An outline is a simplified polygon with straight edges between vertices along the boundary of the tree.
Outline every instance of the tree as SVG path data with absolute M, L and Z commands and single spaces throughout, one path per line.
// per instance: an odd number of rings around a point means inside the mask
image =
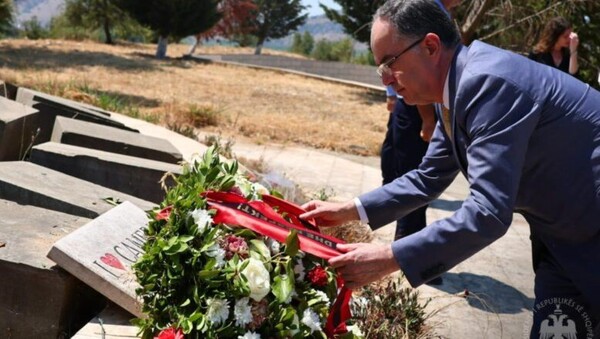
M 4 33 L 9 31 L 12 26 L 13 20 L 13 4 L 11 0 L 0 0 L 0 33 Z
M 354 38 L 356 40 L 368 44 L 370 43 L 370 24 L 376 9 L 386 1 L 383 0 L 334 0 L 341 6 L 341 12 L 339 12 L 326 6 L 321 4 L 320 6 L 323 10 L 329 19 L 342 25 L 346 33 Z
M 256 4 L 251 0 L 221 0 L 218 9 L 222 16 L 221 20 L 219 20 L 217 24 L 207 31 L 199 33 L 195 35 L 196 42 L 191 48 L 188 54 L 192 55 L 202 39 L 208 39 L 217 37 L 230 38 L 246 35 L 252 32 L 253 28 L 251 24 L 252 15 L 256 15 Z
M 291 52 L 308 56 L 310 55 L 314 47 L 314 39 L 310 32 L 306 31 L 302 35 L 298 32 L 294 33 L 292 45 L 290 49 Z
M 539 38 L 540 33 L 546 23 L 554 16 L 563 16 L 573 24 L 573 30 L 579 34 L 581 43 L 579 47 L 580 75 L 581 79 L 598 88 L 597 76 L 600 63 L 600 37 L 597 33 L 600 29 L 600 2 L 592 0 L 566 0 L 560 1 L 538 0 L 513 0 L 509 1 L 491 0 L 484 0 L 493 3 L 488 4 L 478 24 L 472 24 L 471 30 L 465 30 L 469 14 L 457 17 L 466 17 L 462 27 L 463 34 L 468 31 L 470 32 L 469 39 L 462 39 L 467 43 L 476 39 L 522 54 L 528 54 Z M 469 13 L 474 10 L 465 3 L 457 9 L 459 13 Z M 472 3 L 482 2 L 483 0 L 477 0 Z
M 301 12 L 307 8 L 301 4 L 301 0 L 254 0 L 257 7 L 254 11 L 255 14 L 249 24 L 254 28 L 253 34 L 257 39 L 255 54 L 260 54 L 264 43 L 269 40 L 285 37 L 292 31 L 296 30 L 299 26 L 305 23 L 308 16 L 308 14 L 301 15 Z
M 74 26 L 81 27 L 92 30 L 101 29 L 105 37 L 105 43 L 109 44 L 113 44 L 113 37 L 111 33 L 112 26 L 121 25 L 119 26 L 131 25 L 132 19 L 110 0 L 66 0 L 65 5 L 65 16 L 68 22 Z
M 187 36 L 194 35 L 212 28 L 221 18 L 221 14 L 217 8 L 220 0 L 114 0 L 118 6 L 143 25 L 145 25 L 152 29 L 158 36 L 158 44 L 156 54 L 157 58 L 164 58 L 166 55 L 168 40 L 170 38 L 177 40 Z

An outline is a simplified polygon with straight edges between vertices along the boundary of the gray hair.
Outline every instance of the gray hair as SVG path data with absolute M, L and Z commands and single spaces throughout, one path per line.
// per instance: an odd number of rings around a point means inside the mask
M 373 21 L 380 19 L 388 21 L 395 27 L 400 38 L 421 38 L 430 32 L 438 35 L 443 45 L 448 48 L 454 47 L 460 43 L 460 35 L 456 26 L 449 16 L 440 7 L 434 0 L 387 0 L 375 13 Z

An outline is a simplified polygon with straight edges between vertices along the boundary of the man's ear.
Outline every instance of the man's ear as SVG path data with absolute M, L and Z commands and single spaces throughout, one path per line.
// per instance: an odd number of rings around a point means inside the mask
M 440 53 L 442 48 L 442 44 L 440 39 L 438 35 L 434 33 L 429 33 L 424 37 L 424 42 L 425 48 L 429 56 L 433 56 L 441 54 Z

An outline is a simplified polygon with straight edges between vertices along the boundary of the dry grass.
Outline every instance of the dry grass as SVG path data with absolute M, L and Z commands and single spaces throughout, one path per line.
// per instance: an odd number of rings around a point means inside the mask
M 205 125 L 202 130 L 236 139 L 246 137 L 257 143 L 271 142 L 303 145 L 355 154 L 376 155 L 384 136 L 387 118 L 384 103 L 384 94 L 363 89 L 280 72 L 251 69 L 240 67 L 196 63 L 177 58 L 187 52 L 188 46 L 170 44 L 168 54 L 174 58 L 161 61 L 153 59 L 155 45 L 125 44 L 110 46 L 98 43 L 49 40 L 2 40 L 0 44 L 0 79 L 78 100 L 95 103 L 89 92 L 116 99 L 119 103 L 138 107 L 135 113 L 164 125 L 190 124 L 190 110 L 209 107 L 220 116 L 211 118 L 218 122 L 217 126 Z M 218 46 L 209 48 L 200 47 L 196 53 L 252 53 L 252 49 L 244 49 Z M 281 52 L 264 51 L 273 54 L 286 54 Z

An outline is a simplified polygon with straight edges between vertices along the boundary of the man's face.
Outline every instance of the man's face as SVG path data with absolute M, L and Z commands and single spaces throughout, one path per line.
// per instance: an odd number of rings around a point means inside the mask
M 388 68 L 389 72 L 384 72 L 381 77 L 383 84 L 387 86 L 391 85 L 399 95 L 403 96 L 406 102 L 410 104 L 428 104 L 436 101 L 431 97 L 432 77 L 432 72 L 431 65 L 428 65 L 428 58 L 424 56 L 425 48 L 422 46 L 424 42 L 417 39 L 410 40 L 406 39 L 397 40 L 394 27 L 386 20 L 377 19 L 373 25 L 371 35 L 371 46 L 375 60 L 378 65 L 388 63 Z

